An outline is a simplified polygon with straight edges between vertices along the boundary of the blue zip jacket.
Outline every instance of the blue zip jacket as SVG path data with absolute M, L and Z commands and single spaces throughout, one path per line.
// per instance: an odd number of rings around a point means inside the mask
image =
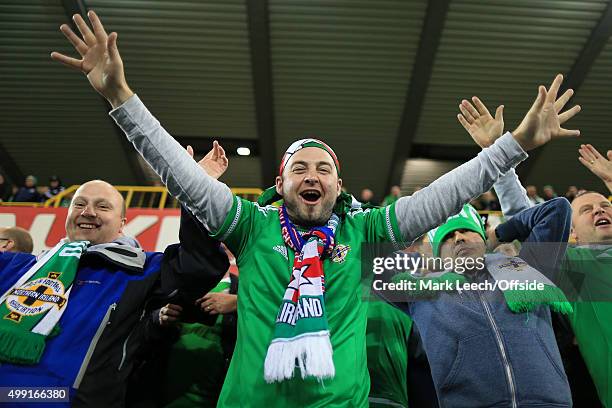
M 441 407 L 572 407 L 571 395 L 552 327 L 549 308 L 542 306 L 529 313 L 514 313 L 510 311 L 500 290 L 493 291 L 470 291 L 442 293 L 435 299 L 396 304 L 412 317 L 419 330 L 430 363 L 432 375 Z M 521 212 L 496 229 L 501 242 L 509 242 L 516 239 L 524 242 L 520 257 L 550 278 L 565 252 L 565 244 L 529 245 L 535 243 L 567 243 L 571 221 L 571 207 L 565 198 L 558 198 Z M 474 282 L 494 281 L 487 271 L 483 271 L 470 280 Z
M 159 272 L 163 253 L 147 253 L 147 259 L 142 273 L 127 272 L 116 266 L 108 265 L 102 268 L 97 264 L 79 267 L 77 277 L 73 285 L 66 309 L 59 322 L 61 331 L 59 335 L 47 339 L 44 353 L 38 365 L 17 365 L 5 363 L 0 367 L 0 387 L 69 387 L 73 398 L 90 361 L 86 358 L 87 350 L 100 338 L 95 334 L 100 328 L 105 329 L 127 286 L 133 281 L 139 281 Z M 13 285 L 22 274 L 35 264 L 36 260 L 34 256 L 27 254 L 1 253 L 0 258 L 0 292 L 4 293 Z

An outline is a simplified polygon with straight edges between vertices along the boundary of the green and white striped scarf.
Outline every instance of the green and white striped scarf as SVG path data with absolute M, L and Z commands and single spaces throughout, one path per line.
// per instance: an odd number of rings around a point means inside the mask
M 75 278 L 80 258 L 88 246 L 88 241 L 67 242 L 62 240 L 29 269 L 0 299 L 0 361 L 21 364 L 34 364 L 38 363 L 44 351 L 46 337 L 58 334 L 60 329 L 58 322 L 66 309 L 73 282 Z

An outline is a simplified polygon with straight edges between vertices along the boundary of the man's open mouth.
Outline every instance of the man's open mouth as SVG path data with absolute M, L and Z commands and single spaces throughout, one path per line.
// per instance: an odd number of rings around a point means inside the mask
M 609 219 L 605 218 L 601 218 L 595 222 L 595 227 L 605 226 L 612 225 L 612 223 Z
M 315 190 L 304 190 L 299 194 L 302 199 L 308 204 L 313 205 L 318 203 L 321 197 L 321 193 L 319 191 Z

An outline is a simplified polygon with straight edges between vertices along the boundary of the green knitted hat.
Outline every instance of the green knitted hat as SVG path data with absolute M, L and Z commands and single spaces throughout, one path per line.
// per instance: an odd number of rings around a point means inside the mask
M 485 227 L 481 217 L 473 206 L 465 204 L 461 212 L 456 215 L 449 217 L 445 223 L 427 233 L 430 242 L 432 246 L 434 256 L 439 256 L 440 248 L 441 244 L 446 236 L 456 230 L 464 229 L 476 232 L 486 241 Z

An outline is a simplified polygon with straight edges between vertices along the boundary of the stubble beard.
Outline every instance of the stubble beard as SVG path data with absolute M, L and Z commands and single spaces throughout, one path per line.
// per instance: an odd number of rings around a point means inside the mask
M 285 200 L 285 203 L 289 217 L 294 224 L 304 227 L 310 228 L 325 225 L 331 216 L 334 208 L 335 202 L 329 202 L 325 201 L 321 203 L 315 208 L 309 211 L 308 207 L 302 203 L 291 200 Z

